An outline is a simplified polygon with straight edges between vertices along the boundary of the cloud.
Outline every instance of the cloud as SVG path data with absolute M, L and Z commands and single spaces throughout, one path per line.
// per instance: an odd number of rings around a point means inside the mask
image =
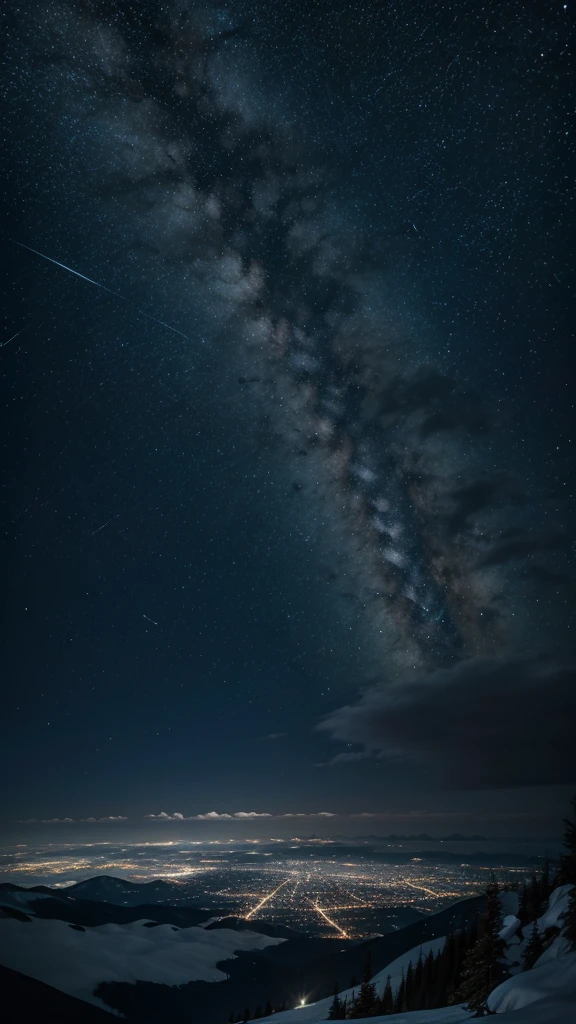
M 517 659 L 473 658 L 407 681 L 369 690 L 356 704 L 338 708 L 319 723 L 318 728 L 340 741 L 360 746 L 359 756 L 423 763 L 443 786 L 454 789 L 480 789 L 576 782 L 576 766 L 573 756 L 573 723 L 576 717 L 576 675 L 573 666 L 561 665 L 545 659 Z M 347 755 L 337 755 L 332 763 L 351 758 Z
M 102 823 L 118 821 L 123 821 L 128 820 L 126 816 L 118 815 L 111 815 L 109 816 L 95 817 L 91 817 L 79 819 L 81 823 Z
M 194 816 L 196 820 L 211 820 L 232 819 L 233 815 L 226 813 L 220 813 L 215 811 L 211 811 L 203 814 L 199 814 Z
M 129 819 L 125 816 L 119 815 L 109 815 L 111 816 L 93 817 L 93 816 L 77 819 L 70 817 L 43 819 L 32 818 L 20 820 L 18 823 L 31 824 L 66 824 L 105 823 L 119 821 L 125 821 Z
M 167 821 L 178 821 L 189 820 L 182 814 L 178 812 L 174 812 L 173 814 L 169 814 L 163 811 L 157 814 L 149 814 L 145 815 L 145 818 L 149 819 Z
M 277 814 L 269 812 L 241 811 L 230 813 L 223 813 L 211 811 L 206 813 L 193 816 L 194 820 L 212 821 L 227 820 L 237 821 L 241 820 L 268 819 L 297 818 L 313 818 L 322 817 L 329 818 L 337 816 L 335 813 L 323 811 L 321 812 L 293 812 L 281 814 Z M 168 820 L 170 816 L 165 816 L 163 820 Z
M 241 811 L 234 813 L 233 817 L 243 819 L 264 818 L 268 818 L 273 816 L 270 813 L 264 812 L 245 812 Z
M 307 818 L 324 817 L 329 818 L 339 816 L 335 813 L 331 812 L 297 812 L 293 813 L 286 813 L 279 816 L 285 818 Z

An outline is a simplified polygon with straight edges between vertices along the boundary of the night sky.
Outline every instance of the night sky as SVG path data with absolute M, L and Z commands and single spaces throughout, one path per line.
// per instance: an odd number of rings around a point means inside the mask
M 381 831 L 406 819 L 433 832 L 435 821 L 506 834 L 552 829 L 575 783 L 573 725 L 576 708 L 570 626 L 574 587 L 570 202 L 573 188 L 568 51 L 573 44 L 571 3 L 308 0 L 195 4 L 192 0 L 28 0 L 2 10 L 4 223 L 1 248 L 5 299 L 0 347 L 4 420 L 2 431 L 2 729 L 3 821 L 120 816 L 153 830 L 165 826 L 144 816 L 262 813 L 271 832 L 286 814 L 309 815 L 300 830 Z M 350 815 L 378 814 L 368 828 Z

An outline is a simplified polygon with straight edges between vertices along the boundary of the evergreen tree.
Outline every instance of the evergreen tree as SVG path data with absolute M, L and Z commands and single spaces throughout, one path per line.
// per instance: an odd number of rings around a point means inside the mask
M 235 1024 L 236 1018 L 234 1012 L 231 1012 L 228 1019 L 228 1024 Z
M 253 1019 L 260 1019 L 263 1017 L 263 1013 L 262 1009 L 260 1005 L 258 1005 L 255 1010 Z
M 414 992 L 415 1000 L 419 1001 L 421 993 L 424 969 L 424 964 L 422 952 L 422 948 L 420 948 L 419 956 L 414 973 Z
M 275 1012 L 273 1008 L 270 1000 L 267 1000 L 264 1010 L 264 1016 L 266 1017 L 271 1015 Z
M 376 989 L 372 979 L 372 970 L 371 953 L 368 951 L 365 963 L 362 982 L 358 996 L 354 1003 L 353 1014 L 354 1018 L 364 1018 L 372 1016 L 375 1014 L 377 999 Z
M 486 889 L 484 910 L 479 922 L 479 932 L 477 941 L 467 954 L 457 999 L 465 1003 L 467 1008 L 478 1017 L 487 1014 L 486 999 L 495 986 L 503 979 L 504 969 L 501 961 L 507 944 L 498 936 L 501 929 L 501 913 L 497 884 L 492 880 Z
M 405 1012 L 413 1008 L 412 1004 L 414 1000 L 415 991 L 414 984 L 414 971 L 411 960 L 409 961 L 405 977 L 405 993 L 404 1000 Z
M 343 1002 L 339 997 L 337 984 L 334 988 L 334 996 L 328 1016 L 328 1020 L 340 1020 L 345 1019 L 345 1010 Z
M 394 1004 L 394 999 L 391 984 L 391 978 L 389 974 L 381 998 L 378 1002 L 378 1013 L 381 1015 L 388 1015 L 393 1012 Z
M 574 816 L 574 820 L 564 819 L 564 845 L 567 852 L 563 853 L 560 859 L 560 868 L 558 878 L 559 884 L 576 884 L 576 797 L 573 798 L 572 803 Z
M 572 948 L 576 950 L 576 884 L 574 884 L 570 894 L 568 906 L 565 916 L 564 935 L 568 938 L 572 945 Z
M 523 954 L 523 971 L 531 969 L 534 965 L 539 957 L 544 952 L 544 943 L 539 931 L 537 920 L 534 920 L 532 929 L 528 943 Z
M 544 907 L 544 903 L 541 880 L 533 872 L 531 882 L 528 888 L 528 903 L 527 908 L 528 918 L 530 922 L 538 918 L 542 915 Z
M 550 862 L 547 852 L 546 855 L 542 871 L 541 880 L 541 890 L 543 903 L 547 906 L 552 889 L 550 879 Z
M 570 940 L 572 947 L 576 950 L 576 797 L 572 800 L 573 814 L 573 819 L 564 819 L 564 845 L 567 851 L 561 856 L 557 882 L 561 885 L 570 883 L 573 887 L 570 893 L 568 906 L 564 919 L 564 934 Z
M 404 971 L 402 971 L 401 981 L 397 991 L 394 1003 L 394 1013 L 398 1013 L 405 1012 L 404 1008 L 405 1004 L 406 990 Z
M 250 1012 L 249 1008 L 246 1008 L 243 1013 L 241 1018 L 242 1024 L 247 1024 L 247 1023 L 250 1019 Z
M 429 1009 L 434 1008 L 433 1003 L 433 993 L 435 982 L 435 957 L 431 950 L 427 956 L 424 965 L 420 1003 L 422 1009 Z

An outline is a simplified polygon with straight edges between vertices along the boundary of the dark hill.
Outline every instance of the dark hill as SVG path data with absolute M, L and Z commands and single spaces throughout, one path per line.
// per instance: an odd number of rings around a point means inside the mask
M 85 927 L 92 927 L 110 923 L 117 924 L 125 924 L 144 919 L 160 924 L 169 924 L 182 928 L 192 927 L 210 919 L 214 914 L 214 910 L 204 910 L 193 907 L 176 907 L 152 904 L 150 905 L 124 906 L 101 902 L 55 896 L 29 900 L 15 908 L 8 898 L 4 904 L 0 886 L 0 907 L 12 916 L 28 912 L 38 918 L 59 920 Z
M 110 1024 L 114 1019 L 108 1011 L 68 995 L 46 984 L 0 965 L 0 1014 L 3 1024 L 27 1024 L 32 1021 L 36 1024 Z

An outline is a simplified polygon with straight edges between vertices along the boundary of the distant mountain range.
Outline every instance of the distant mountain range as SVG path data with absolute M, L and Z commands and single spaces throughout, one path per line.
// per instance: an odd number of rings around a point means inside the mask
M 487 837 L 478 834 L 466 835 L 455 833 L 446 836 L 434 837 L 426 833 L 421 833 L 417 834 L 392 834 L 383 836 L 379 836 L 374 834 L 354 836 L 333 836 L 334 840 L 339 842 L 362 841 L 393 842 L 474 842 L 479 841 L 484 842 L 489 841 Z

